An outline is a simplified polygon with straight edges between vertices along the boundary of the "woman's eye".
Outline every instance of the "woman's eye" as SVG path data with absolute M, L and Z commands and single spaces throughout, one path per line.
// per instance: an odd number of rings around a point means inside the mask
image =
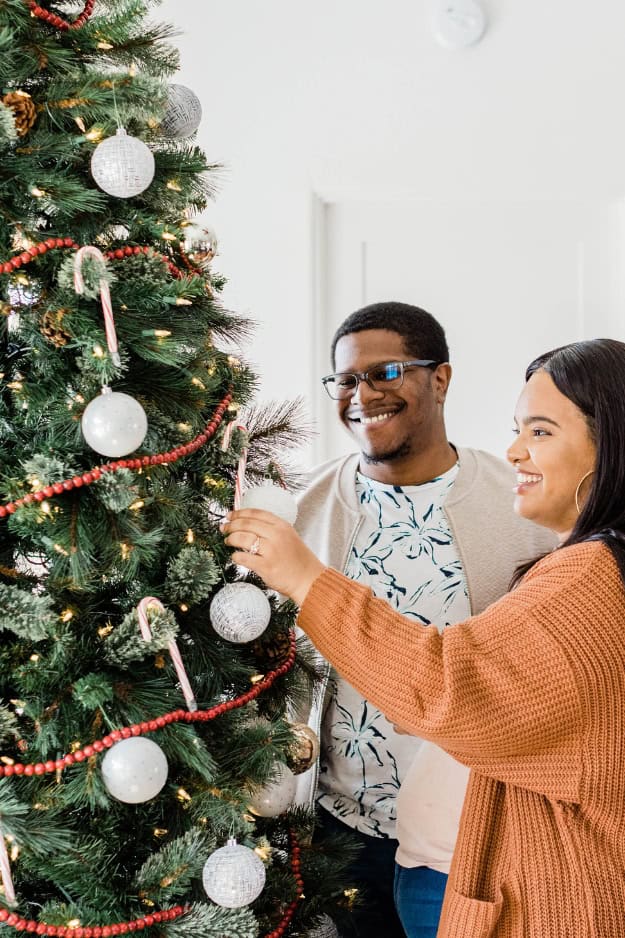
M 543 436 L 547 436 L 551 435 L 548 431 L 541 428 L 532 428 L 532 432 L 533 436 L 538 437 Z
M 511 427 L 511 432 L 513 435 L 518 436 L 520 432 L 520 431 L 517 427 L 513 427 L 512 429 Z

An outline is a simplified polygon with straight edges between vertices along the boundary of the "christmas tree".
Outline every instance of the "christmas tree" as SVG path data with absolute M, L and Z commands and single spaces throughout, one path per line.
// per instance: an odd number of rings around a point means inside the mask
M 217 248 L 213 232 L 194 223 L 208 203 L 216 171 L 192 140 L 202 114 L 194 92 L 169 80 L 179 65 L 170 27 L 150 22 L 146 0 L 86 0 L 85 4 L 0 0 L 0 356 L 0 832 L 0 928 L 66 938 L 105 938 L 139 930 L 169 938 L 243 938 L 247 936 L 336 935 L 334 905 L 340 898 L 341 845 L 311 844 L 311 816 L 304 810 L 288 810 L 295 773 L 314 762 L 316 739 L 285 716 L 307 690 L 315 670 L 294 642 L 294 610 L 231 567 L 218 522 L 248 486 L 257 503 L 292 515 L 293 504 L 274 454 L 298 438 L 289 403 L 242 423 L 238 409 L 252 398 L 256 378 L 232 351 L 248 325 L 220 304 L 221 281 L 211 264 Z

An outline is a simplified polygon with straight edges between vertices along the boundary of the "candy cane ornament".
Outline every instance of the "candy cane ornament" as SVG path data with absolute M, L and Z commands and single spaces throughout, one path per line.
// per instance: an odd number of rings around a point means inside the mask
M 168 649 L 178 677 L 189 712 L 194 712 L 198 710 L 198 705 L 180 654 L 176 641 L 172 639 L 168 644 Z M 138 603 L 137 610 L 139 624 L 142 636 L 145 641 L 151 641 L 152 635 L 147 615 L 148 606 L 155 606 L 161 611 L 165 611 L 163 604 L 156 597 L 145 597 Z
M 241 507 L 241 501 L 245 483 L 245 477 L 248 453 L 248 449 L 246 446 L 243 450 L 239 459 L 235 479 L 235 486 L 233 506 L 235 511 Z M 231 422 L 226 427 L 224 431 L 221 446 L 223 452 L 227 451 L 230 445 L 233 432 L 236 429 L 247 434 L 247 429 L 245 426 Z
M 99 282 L 100 297 L 104 319 L 106 339 L 109 351 L 114 365 L 121 366 L 121 360 L 119 354 L 109 285 L 105 277 L 101 276 Z M 77 294 L 82 295 L 85 291 L 85 285 L 82 270 L 82 263 L 85 257 L 90 256 L 101 262 L 103 271 L 106 267 L 106 259 L 99 249 L 91 245 L 87 245 L 80 248 L 76 253 L 74 260 L 74 287 Z
M 10 905 L 15 904 L 15 893 L 11 873 L 9 857 L 6 848 L 4 836 L 0 833 L 0 877 L 4 891 L 6 902 Z

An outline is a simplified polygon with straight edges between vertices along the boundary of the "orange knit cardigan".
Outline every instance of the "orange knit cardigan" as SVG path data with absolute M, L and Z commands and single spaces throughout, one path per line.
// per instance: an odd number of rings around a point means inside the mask
M 390 720 L 439 745 L 472 770 L 438 935 L 446 938 L 625 938 L 625 591 L 616 565 L 607 547 L 595 542 L 559 549 L 536 564 L 514 590 L 479 615 L 439 632 L 434 626 L 418 628 L 359 585 L 328 569 L 316 579 L 301 609 L 299 623 L 321 652 L 358 691 L 380 708 Z

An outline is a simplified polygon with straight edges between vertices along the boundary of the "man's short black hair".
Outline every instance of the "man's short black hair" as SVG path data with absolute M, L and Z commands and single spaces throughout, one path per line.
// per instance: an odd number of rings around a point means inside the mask
M 373 303 L 360 309 L 348 316 L 338 328 L 332 340 L 331 349 L 332 368 L 335 368 L 335 353 L 336 345 L 340 338 L 349 334 L 372 329 L 386 329 L 397 333 L 403 338 L 407 354 L 415 358 L 430 359 L 439 362 L 449 362 L 449 351 L 443 328 L 431 314 L 417 306 L 395 301 Z

